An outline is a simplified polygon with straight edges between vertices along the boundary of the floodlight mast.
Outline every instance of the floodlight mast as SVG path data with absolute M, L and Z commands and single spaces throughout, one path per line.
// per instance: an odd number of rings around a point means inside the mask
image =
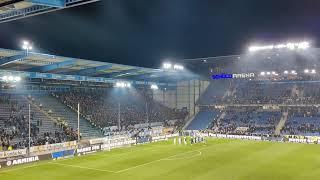
M 26 50 L 26 54 L 28 55 L 30 50 L 34 49 L 33 48 L 31 44 L 27 41 L 23 41 L 22 48 L 22 49 Z

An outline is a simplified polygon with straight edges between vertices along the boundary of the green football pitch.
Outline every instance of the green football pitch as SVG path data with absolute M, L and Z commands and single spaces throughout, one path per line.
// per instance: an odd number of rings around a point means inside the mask
M 224 180 L 235 179 L 251 180 L 277 179 L 281 180 L 294 179 L 302 179 L 306 180 L 315 179 L 320 179 L 320 145 L 313 145 L 284 143 L 237 140 L 215 139 L 209 139 L 207 143 L 200 143 L 196 145 L 173 145 L 172 140 L 149 144 L 134 146 L 127 148 L 115 149 L 110 152 L 106 151 L 70 159 L 44 161 L 0 170 L 0 178 L 7 180 L 86 180 L 90 179 L 107 180 L 113 179 L 117 180 L 128 179 L 132 180 L 139 179 L 165 180 L 178 179 L 220 179 Z

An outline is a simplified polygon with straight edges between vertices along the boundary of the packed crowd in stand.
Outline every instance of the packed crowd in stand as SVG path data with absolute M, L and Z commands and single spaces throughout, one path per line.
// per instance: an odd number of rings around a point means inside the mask
M 197 103 L 201 110 L 195 118 L 199 118 L 199 123 L 209 123 L 202 126 L 197 126 L 191 123 L 192 127 L 201 127 L 201 129 L 210 129 L 218 133 L 229 134 L 245 134 L 247 135 L 266 134 L 270 135 L 275 133 L 277 126 L 282 119 L 284 123 L 280 130 L 281 135 L 320 135 L 320 114 L 318 105 L 320 101 L 320 84 L 280 83 L 269 83 L 241 81 L 236 82 L 232 80 L 219 83 L 211 83 L 207 89 L 202 95 Z M 127 132 L 145 134 L 145 132 L 157 131 L 148 126 L 139 129 L 133 126 L 139 124 L 160 122 L 162 127 L 177 127 L 181 129 L 185 124 L 185 120 L 188 115 L 187 110 L 172 109 L 154 100 L 151 91 L 145 88 L 137 89 L 122 89 L 106 88 L 104 89 L 75 89 L 71 91 L 63 92 L 57 92 L 47 95 L 54 99 L 65 108 L 71 108 L 75 113 L 79 102 L 81 116 L 95 126 L 113 133 L 123 131 Z M 17 95 L 1 94 L 0 99 L 0 150 L 9 150 L 27 147 L 29 143 L 28 136 L 28 111 L 27 103 L 23 101 L 19 102 Z M 42 104 L 38 113 L 35 109 L 31 114 L 31 146 L 43 145 L 68 141 L 77 140 L 77 130 L 68 125 L 66 122 L 55 121 L 54 126 L 57 128 L 44 132 L 42 129 L 42 119 L 37 118 L 41 110 Z M 28 99 L 34 104 L 34 98 L 24 95 Z M 117 127 L 120 123 L 120 127 L 112 131 L 110 127 Z M 202 121 L 202 119 L 209 119 L 209 121 Z M 288 115 L 284 117 L 285 111 Z M 295 105 L 290 107 L 286 105 Z
M 273 133 L 278 122 L 280 118 L 281 113 L 278 111 L 262 111 L 255 109 L 246 108 L 240 111 L 239 111 L 232 109 L 227 110 L 226 112 L 226 116 L 220 120 L 220 124 L 215 126 L 217 126 L 217 132 L 225 134 L 273 134 Z
M 297 135 L 320 135 L 320 113 L 318 109 L 318 108 L 303 108 L 292 111 L 291 110 L 290 116 L 288 120 L 282 130 L 282 133 L 286 134 Z
M 80 106 L 80 110 L 81 114 L 98 126 L 102 128 L 112 126 L 117 126 L 119 118 L 120 118 L 121 129 L 126 129 L 130 126 L 137 124 L 149 122 L 165 122 L 171 120 L 177 120 L 177 125 L 181 125 L 188 112 L 169 108 L 153 100 L 148 91 L 143 89 L 139 90 L 121 90 L 117 91 L 113 89 L 108 90 L 90 92 L 78 91 L 73 91 L 62 93 L 56 93 L 52 95 L 61 100 L 65 104 L 75 109 L 76 109 L 79 102 Z
M 238 80 L 239 81 L 231 80 L 229 81 L 217 81 L 210 83 L 209 87 L 199 100 L 198 105 L 202 106 L 211 105 L 227 105 L 229 108 L 222 110 L 227 114 L 223 118 L 213 121 L 210 127 L 220 133 L 239 134 L 274 134 L 276 127 L 280 121 L 283 112 L 288 110 L 288 116 L 283 127 L 280 130 L 281 134 L 306 135 L 319 135 L 320 123 L 320 118 L 318 106 L 320 103 L 320 84 L 311 82 L 301 82 L 293 83 L 289 82 L 271 83 L 273 82 Z M 254 104 L 254 108 L 250 106 Z M 294 106 L 300 106 L 298 108 Z
M 0 100 L 1 112 L 0 122 L 2 122 L 0 125 L 0 150 L 8 150 L 24 148 L 29 146 L 29 125 L 28 114 L 26 110 L 26 104 L 22 104 L 16 100 L 11 97 L 14 95 L 1 94 Z M 37 123 L 30 123 L 30 135 L 31 139 L 30 144 L 32 146 L 42 145 L 56 143 L 72 140 L 76 140 L 77 136 L 76 132 L 72 129 L 66 126 L 60 124 L 56 124 L 56 126 L 60 126 L 61 131 L 47 132 L 40 134 L 41 122 Z M 32 122 L 36 113 L 32 112 L 30 118 Z M 8 114 L 7 118 L 4 114 Z M 4 112 L 8 110 L 10 112 Z

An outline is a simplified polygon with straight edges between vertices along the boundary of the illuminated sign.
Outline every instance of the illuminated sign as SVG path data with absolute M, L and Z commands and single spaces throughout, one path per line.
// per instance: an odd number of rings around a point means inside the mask
M 214 79 L 237 79 L 241 78 L 239 79 L 250 78 L 254 78 L 255 76 L 255 74 L 253 73 L 241 73 L 239 74 L 215 74 L 211 76 L 213 80 Z

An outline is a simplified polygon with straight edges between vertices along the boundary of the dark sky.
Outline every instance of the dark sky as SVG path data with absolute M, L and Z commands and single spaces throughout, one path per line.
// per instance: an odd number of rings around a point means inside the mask
M 159 67 L 163 60 L 167 58 L 176 59 L 226 55 L 243 53 L 250 42 L 261 42 L 286 41 L 292 39 L 311 39 L 315 43 L 320 40 L 320 1 L 316 0 L 103 0 L 96 3 L 11 22 L 0 24 L 0 48 L 20 49 L 19 43 L 24 39 L 32 40 L 37 51 L 46 53 L 118 63 L 141 66 L 154 67 Z

